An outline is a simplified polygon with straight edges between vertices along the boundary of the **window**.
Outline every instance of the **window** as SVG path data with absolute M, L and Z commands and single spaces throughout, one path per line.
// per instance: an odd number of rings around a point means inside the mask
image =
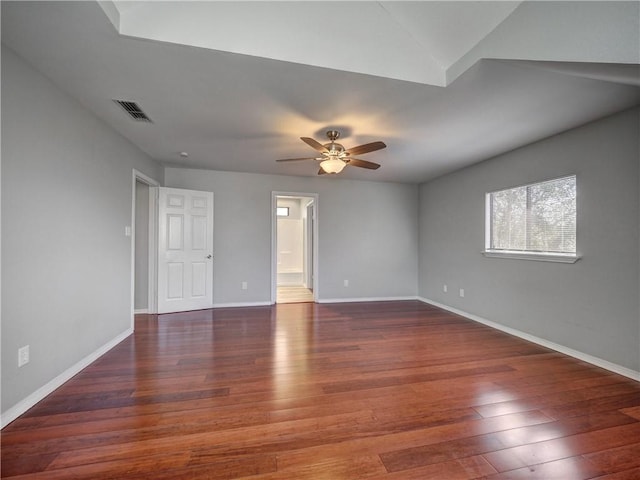
M 573 263 L 578 259 L 576 247 L 576 176 L 570 176 L 552 180 L 489 193 L 486 196 L 486 230 L 485 255 L 508 258 L 532 259 Z
M 276 213 L 278 217 L 288 217 L 289 215 L 289 207 L 277 207 L 276 209 Z

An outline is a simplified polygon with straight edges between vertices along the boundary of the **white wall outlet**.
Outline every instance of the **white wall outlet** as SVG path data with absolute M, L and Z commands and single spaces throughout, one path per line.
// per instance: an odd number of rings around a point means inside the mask
M 127 237 L 131 237 L 132 233 L 131 227 L 129 226 L 125 226 L 125 236 Z
M 349 285 L 349 280 L 347 279 L 346 278 L 343 282 L 344 287 L 348 287 Z
M 244 281 L 241 284 L 242 291 L 243 290 L 247 290 L 248 288 L 248 282 Z
M 460 288 L 459 292 L 459 296 L 462 297 L 466 296 L 465 295 L 465 293 L 464 289 Z
M 18 349 L 18 367 L 21 367 L 28 363 L 29 363 L 29 358 L 30 354 L 29 349 L 29 344 Z
M 448 292 L 448 287 L 445 283 L 443 286 L 443 292 L 446 293 Z

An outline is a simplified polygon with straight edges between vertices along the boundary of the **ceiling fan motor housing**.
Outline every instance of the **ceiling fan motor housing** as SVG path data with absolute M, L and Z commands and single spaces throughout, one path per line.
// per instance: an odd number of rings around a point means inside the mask
M 334 142 L 340 137 L 340 132 L 336 130 L 330 130 L 326 132 L 327 139 L 328 137 L 331 142 L 323 146 L 329 150 L 328 155 L 333 156 L 342 156 L 345 149 L 342 145 Z
M 340 132 L 336 130 L 330 130 L 326 132 L 326 135 L 332 143 L 340 137 Z
M 334 143 L 330 143 L 323 145 L 330 151 L 326 154 L 331 155 L 338 155 L 342 154 L 345 150 L 345 149 L 342 144 Z

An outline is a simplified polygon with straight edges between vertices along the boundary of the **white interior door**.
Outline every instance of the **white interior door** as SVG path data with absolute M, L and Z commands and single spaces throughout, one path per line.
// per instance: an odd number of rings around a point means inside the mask
M 210 308 L 213 302 L 212 290 L 213 272 L 213 193 L 180 189 L 159 187 L 158 215 L 158 313 L 165 313 Z

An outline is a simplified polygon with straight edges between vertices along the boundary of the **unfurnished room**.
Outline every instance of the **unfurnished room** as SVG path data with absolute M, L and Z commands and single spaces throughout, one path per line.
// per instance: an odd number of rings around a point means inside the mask
M 185 479 L 302 480 L 640 479 L 640 1 L 140 1 L 1 1 L 1 316 L 0 477 L 4 479 L 169 480 Z

